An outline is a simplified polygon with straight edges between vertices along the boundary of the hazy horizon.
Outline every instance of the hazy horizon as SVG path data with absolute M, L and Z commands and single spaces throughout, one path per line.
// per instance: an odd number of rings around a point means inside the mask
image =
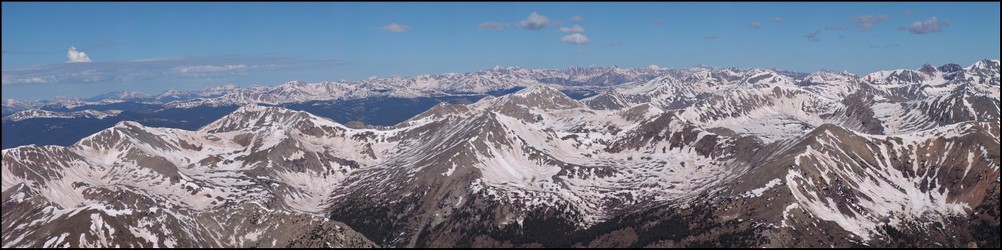
M 668 68 L 683 68 L 699 65 L 724 68 L 772 68 L 808 73 L 826 69 L 861 75 L 881 70 L 916 69 L 927 63 L 937 66 L 953 62 L 965 67 L 981 59 L 999 59 L 999 3 L 537 3 L 48 3 L 4 3 L 3 8 L 3 99 L 50 99 L 57 96 L 88 97 L 114 91 L 140 91 L 155 95 L 169 89 L 196 90 L 229 84 L 240 86 L 273 85 L 295 80 L 310 82 L 349 80 L 355 81 L 371 77 L 406 76 L 480 71 L 494 66 L 557 69 L 588 66 L 634 68 L 656 65 Z

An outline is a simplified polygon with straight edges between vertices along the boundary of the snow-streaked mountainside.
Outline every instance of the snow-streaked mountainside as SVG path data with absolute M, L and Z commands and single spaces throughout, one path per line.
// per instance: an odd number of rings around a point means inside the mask
M 576 68 L 560 71 L 500 67 L 475 73 L 368 79 L 359 82 L 289 83 L 273 87 L 213 89 L 211 94 L 167 93 L 152 98 L 175 97 L 166 104 L 182 107 L 227 103 L 243 105 L 235 111 L 196 130 L 148 127 L 136 122 L 121 122 L 68 146 L 24 146 L 2 150 L 3 247 L 367 247 L 815 247 L 894 246 L 999 247 L 999 61 L 985 59 L 965 68 L 955 65 L 877 72 L 863 76 L 827 71 L 799 75 L 767 69 Z M 511 88 L 526 87 L 513 94 L 484 98 L 469 104 L 441 104 L 397 125 L 378 128 L 352 128 L 310 113 L 265 105 L 322 99 L 470 94 Z M 597 89 L 600 94 L 577 101 L 560 91 L 584 86 Z
M 47 118 L 86 118 L 103 119 L 109 116 L 114 116 L 120 114 L 122 110 L 112 110 L 102 111 L 88 110 L 69 112 L 56 112 L 37 109 L 31 109 L 29 110 L 21 111 L 5 117 L 2 119 L 5 121 L 20 121 L 28 119 Z
M 92 97 L 87 99 L 87 101 L 96 101 L 98 102 L 104 100 L 142 100 L 152 98 L 153 96 L 149 94 L 141 92 L 135 91 L 116 91 L 107 93 Z
M 937 68 L 927 64 L 917 71 L 906 69 L 876 72 L 863 76 L 825 71 L 809 74 L 772 69 L 723 69 L 704 67 L 676 69 L 653 66 L 637 68 L 602 67 L 572 68 L 561 70 L 512 67 L 499 67 L 468 73 L 451 73 L 402 77 L 373 77 L 358 81 L 344 81 L 312 83 L 293 81 L 275 86 L 257 86 L 241 88 L 232 84 L 195 91 L 169 90 L 157 95 L 131 91 L 116 91 L 85 99 L 61 97 L 51 100 L 26 101 L 9 99 L 3 103 L 4 116 L 23 110 L 36 109 L 64 112 L 79 107 L 131 102 L 160 105 L 164 108 L 188 108 L 202 106 L 299 103 L 313 101 L 362 99 L 376 97 L 398 97 L 403 98 L 483 94 L 546 83 L 562 90 L 588 90 L 601 92 L 627 88 L 631 95 L 655 90 L 667 98 L 653 101 L 664 104 L 685 105 L 699 94 L 733 86 L 753 84 L 763 80 L 768 82 L 789 81 L 813 91 L 825 91 L 826 96 L 834 98 L 852 92 L 852 83 L 868 80 L 888 91 L 916 94 L 925 94 L 917 85 L 938 85 L 953 80 L 982 83 L 991 86 L 997 86 L 998 61 L 986 59 L 964 68 L 956 64 L 947 64 Z M 631 102 L 646 102 L 653 93 L 647 93 L 647 97 L 635 95 Z M 812 88 L 807 88 L 812 85 L 822 85 Z

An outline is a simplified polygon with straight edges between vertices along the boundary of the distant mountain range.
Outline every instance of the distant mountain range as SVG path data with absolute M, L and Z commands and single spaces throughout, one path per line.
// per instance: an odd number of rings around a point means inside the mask
M 982 60 L 966 68 L 955 64 L 876 72 L 862 76 L 832 71 L 798 74 L 770 69 L 662 68 L 580 68 L 549 70 L 498 67 L 473 73 L 366 79 L 358 82 L 288 83 L 272 87 L 216 88 L 198 92 L 169 91 L 158 96 L 117 92 L 93 100 L 5 101 L 3 110 L 23 110 L 4 117 L 4 127 L 39 122 L 94 120 L 114 122 L 65 146 L 21 145 L 3 150 L 3 247 L 703 247 L 999 247 L 1000 119 L 998 60 Z M 313 113 L 365 112 L 377 118 L 386 107 L 363 100 L 444 100 L 390 125 L 348 125 Z M 155 127 L 147 123 L 114 119 L 131 113 L 130 109 L 153 114 L 169 113 L 175 117 L 199 116 L 184 129 Z M 359 110 L 341 110 L 320 104 L 362 102 Z M 577 99 L 566 95 L 576 90 L 592 93 Z
M 260 86 L 241 88 L 231 85 L 209 88 L 199 91 L 166 91 L 156 96 L 138 92 L 113 92 L 85 99 L 65 98 L 31 101 L 5 100 L 3 107 L 5 137 L 3 148 L 32 144 L 41 145 L 69 145 L 83 137 L 120 121 L 138 121 L 157 126 L 192 129 L 202 126 L 242 105 L 251 104 L 275 105 L 314 113 L 344 123 L 359 121 L 366 124 L 386 126 L 396 124 L 441 102 L 456 103 L 471 103 L 485 96 L 499 96 L 533 85 L 548 84 L 577 99 L 601 95 L 587 102 L 593 109 L 614 108 L 649 102 L 665 109 L 683 108 L 712 93 L 759 81 L 756 77 L 775 77 L 768 80 L 791 82 L 800 89 L 832 99 L 844 98 L 861 82 L 865 82 L 894 99 L 891 103 L 942 95 L 938 91 L 953 90 L 958 82 L 978 82 L 969 90 L 990 96 L 998 96 L 998 89 L 984 86 L 998 86 L 998 60 L 983 60 L 965 68 L 953 63 L 937 67 L 926 64 L 918 70 L 881 71 L 859 77 L 847 72 L 822 71 L 810 74 L 773 69 L 722 69 L 706 67 L 675 69 L 652 66 L 641 68 L 595 67 L 558 70 L 495 67 L 487 70 L 462 74 L 453 73 L 407 77 L 370 78 L 355 82 L 342 81 L 338 82 L 306 83 L 295 81 L 271 87 Z M 189 118 L 184 110 L 193 108 L 201 110 L 202 116 Z M 72 131 L 66 131 L 65 123 L 81 124 Z

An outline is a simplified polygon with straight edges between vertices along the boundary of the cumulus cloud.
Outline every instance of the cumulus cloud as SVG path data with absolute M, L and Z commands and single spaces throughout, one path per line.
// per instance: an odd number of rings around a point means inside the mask
M 83 52 L 79 51 L 74 47 L 70 47 L 68 50 L 67 55 L 68 59 L 67 63 L 72 63 L 91 62 L 91 60 L 87 54 Z
M 407 26 L 394 23 L 392 23 L 384 26 L 380 28 L 379 29 L 390 32 L 398 33 L 401 32 L 405 32 L 411 29 Z
M 533 12 L 528 15 L 527 19 L 520 21 L 517 25 L 517 27 L 525 29 L 536 30 L 544 28 L 545 26 L 549 24 L 550 20 L 546 17 L 535 12 Z
M 579 16 L 573 16 L 571 19 L 571 21 L 576 22 L 582 22 L 584 20 L 583 17 Z
M 907 26 L 903 26 L 898 29 L 901 30 L 905 30 L 909 31 L 914 34 L 924 34 L 938 32 L 942 31 L 942 27 L 950 24 L 953 22 L 949 19 L 945 20 L 941 26 L 937 17 L 933 17 L 929 19 L 922 21 L 914 21 L 911 25 Z
M 716 40 L 722 38 L 718 35 L 710 35 L 705 37 L 706 40 Z
M 873 28 L 876 23 L 882 21 L 888 20 L 891 17 L 887 15 L 863 15 L 859 16 L 853 16 L 853 20 L 859 27 L 861 31 L 867 31 Z
M 778 17 L 773 17 L 771 20 L 774 22 L 779 23 L 784 21 L 784 19 L 785 18 L 781 17 L 776 16 Z
M 757 29 L 761 27 L 761 23 L 758 21 L 754 21 L 750 23 L 750 27 Z
M 576 33 L 572 34 L 566 35 L 561 38 L 561 42 L 572 44 L 585 45 L 589 43 L 589 39 L 584 35 L 579 33 Z
M 478 25 L 479 29 L 484 30 L 492 30 L 499 31 L 504 29 L 507 28 L 507 25 L 502 23 L 494 22 L 485 22 Z
M 578 25 L 575 25 L 569 28 L 565 27 L 560 27 L 559 30 L 560 32 L 571 33 L 582 33 L 584 32 L 584 28 L 583 27 Z

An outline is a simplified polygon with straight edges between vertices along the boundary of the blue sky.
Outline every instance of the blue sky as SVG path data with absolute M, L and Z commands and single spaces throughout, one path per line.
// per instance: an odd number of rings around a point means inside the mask
M 122 3 L 2 3 L 2 38 L 3 98 L 46 99 L 57 96 L 86 97 L 117 90 L 141 91 L 156 94 L 168 89 L 193 90 L 222 85 L 274 85 L 289 81 L 359 80 L 372 76 L 410 75 L 478 71 L 495 65 L 561 69 L 573 66 L 602 66 L 641 67 L 655 64 L 665 67 L 687 67 L 699 64 L 722 67 L 759 67 L 811 72 L 821 69 L 842 70 L 863 74 L 882 69 L 917 68 L 926 63 L 937 65 L 956 63 L 967 66 L 983 58 L 999 59 L 1000 33 L 999 3 L 720 3 L 614 3 Z

